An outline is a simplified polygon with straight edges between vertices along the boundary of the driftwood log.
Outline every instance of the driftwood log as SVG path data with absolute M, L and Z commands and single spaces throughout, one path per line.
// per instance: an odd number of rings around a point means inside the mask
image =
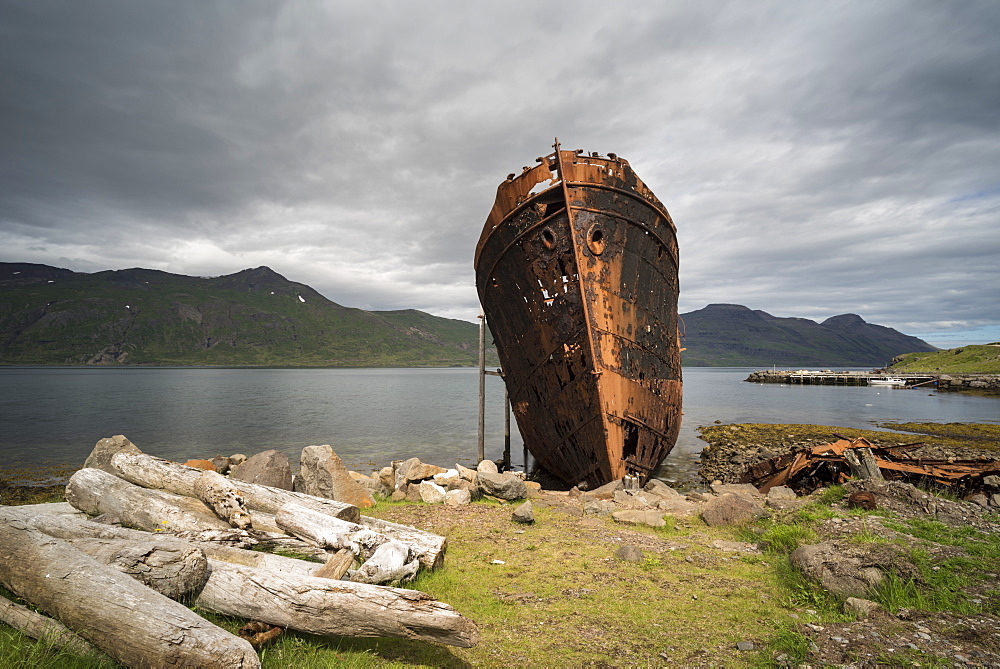
M 443 565 L 447 542 L 446 538 L 408 526 L 361 515 L 355 506 L 303 493 L 290 491 L 229 479 L 244 501 L 252 516 L 255 529 L 274 532 L 273 517 L 261 517 L 261 513 L 275 515 L 286 504 L 293 503 L 318 512 L 362 525 L 410 546 L 427 569 L 435 569 Z M 116 476 L 142 487 L 160 490 L 195 498 L 194 484 L 203 471 L 141 453 L 117 453 L 112 457 L 110 468 Z
M 102 563 L 108 565 L 148 586 L 157 592 L 172 599 L 179 599 L 198 590 L 208 577 L 208 559 L 203 551 L 196 546 L 153 536 L 139 543 L 130 539 L 101 539 L 87 538 L 70 540 L 70 544 Z
M 142 487 L 162 490 L 190 497 L 197 497 L 193 485 L 203 471 L 144 454 L 118 453 L 111 459 L 111 468 L 116 476 Z M 291 502 L 352 522 L 358 522 L 361 513 L 356 506 L 301 493 L 229 479 L 251 512 L 262 511 L 273 515 L 284 505 Z
M 275 520 L 279 528 L 302 539 L 312 542 L 319 546 L 336 550 L 345 549 L 364 559 L 370 557 L 379 546 L 390 541 L 390 537 L 358 524 L 349 522 L 294 504 L 287 504 L 281 508 L 275 516 Z
M 85 655 L 95 651 L 94 647 L 61 623 L 55 620 L 0 596 L 0 621 L 33 638 L 43 640 L 58 648 L 65 648 L 77 654 Z
M 9 589 L 57 619 L 127 666 L 162 666 L 169 664 L 190 666 L 260 667 L 259 659 L 249 643 L 208 622 L 184 606 L 157 593 L 135 580 L 77 550 L 66 541 L 43 534 L 24 521 L 0 508 L 0 574 L 0 582 Z
M 393 637 L 426 641 L 471 648 L 478 642 L 479 634 L 476 625 L 449 606 L 422 592 L 315 577 L 302 577 L 211 560 L 211 575 L 194 603 L 205 609 L 320 635 L 363 637 Z
M 251 525 L 251 518 L 243 499 L 234 485 L 225 477 L 215 471 L 205 470 L 197 477 L 193 485 L 194 495 L 210 508 L 221 518 L 237 529 L 248 529 Z
M 150 531 L 179 530 L 229 529 L 229 524 L 217 517 L 200 500 L 155 490 L 148 490 L 123 480 L 102 470 L 86 468 L 74 473 L 67 486 L 65 495 L 68 502 L 78 509 L 92 515 L 113 514 L 124 524 Z
M 205 609 L 316 634 L 346 636 L 385 636 L 424 640 L 471 648 L 478 640 L 478 630 L 474 623 L 447 605 L 422 592 L 311 576 L 322 565 L 286 557 L 209 544 L 199 544 L 209 557 L 209 576 L 194 603 Z M 34 510 L 38 506 L 2 507 L 8 518 L 36 530 L 67 538 L 89 537 L 148 540 L 149 532 L 104 525 L 89 520 L 66 504 L 51 504 L 42 512 Z M 181 540 L 164 535 L 163 540 Z

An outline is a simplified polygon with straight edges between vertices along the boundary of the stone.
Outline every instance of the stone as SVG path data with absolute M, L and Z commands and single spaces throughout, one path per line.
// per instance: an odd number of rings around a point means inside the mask
M 527 488 L 523 479 L 509 473 L 499 474 L 500 473 L 479 472 L 477 478 L 478 486 L 483 493 L 503 500 L 515 500 L 527 497 Z
M 528 497 L 531 498 L 536 498 L 541 497 L 541 484 L 535 481 L 525 481 L 525 485 L 527 489 Z
M 586 499 L 583 503 L 582 511 L 584 515 L 593 515 L 604 516 L 609 515 L 616 511 L 617 507 L 611 500 Z
M 512 521 L 523 524 L 531 524 L 535 522 L 533 511 L 533 507 L 530 501 L 527 501 L 515 508 L 512 514 Z
M 418 502 L 422 501 L 420 490 L 420 484 L 407 484 L 405 500 L 409 502 Z
M 456 464 L 455 469 L 458 471 L 461 478 L 470 482 L 474 482 L 477 471 L 463 466 L 459 464 Z
M 449 469 L 441 473 L 438 473 L 433 476 L 433 481 L 439 485 L 446 486 L 448 482 L 454 479 L 461 479 L 460 475 L 457 469 Z
M 867 619 L 876 613 L 881 610 L 881 606 L 875 602 L 867 599 L 852 597 L 848 597 L 845 601 L 843 607 L 845 613 L 852 614 L 859 619 Z
M 407 494 L 406 490 L 396 489 L 390 496 L 390 500 L 394 502 L 401 502 L 407 500 Z
M 987 508 L 990 506 L 990 500 L 985 494 L 981 493 L 977 493 L 968 498 L 966 501 L 979 505 L 980 507 Z
M 884 579 L 882 572 L 878 567 L 868 566 L 860 559 L 847 554 L 831 543 L 827 542 L 820 544 L 801 546 L 791 553 L 790 562 L 811 579 L 817 581 L 826 589 L 835 595 L 862 598 L 873 588 L 878 586 Z
M 615 557 L 623 561 L 636 562 L 642 562 L 645 556 L 640 548 L 630 545 L 623 545 L 618 548 L 615 553 Z
M 183 465 L 185 466 L 208 471 L 216 471 L 215 466 L 211 460 L 199 459 L 187 460 Z
M 657 500 L 656 509 L 677 516 L 687 516 L 696 515 L 700 509 L 699 505 L 686 500 L 685 498 L 679 497 L 671 499 L 671 498 Z
M 231 468 L 243 463 L 247 460 L 247 455 L 240 453 L 229 455 L 230 467 Z
M 311 495 L 331 499 L 363 508 L 374 506 L 375 501 L 371 493 L 350 475 L 340 457 L 335 453 L 329 444 L 303 447 L 300 458 L 300 491 Z
M 736 646 L 738 650 L 743 651 L 750 651 L 754 650 L 755 646 L 753 642 L 747 641 L 740 641 L 742 642 L 737 642 Z
M 786 486 L 775 486 L 769 490 L 766 496 L 768 500 L 794 500 L 798 498 L 794 490 Z
M 216 472 L 223 475 L 227 474 L 231 466 L 230 458 L 226 456 L 218 455 L 211 459 Z
M 280 451 L 272 449 L 253 455 L 241 464 L 231 469 L 229 478 L 287 490 L 292 490 L 292 475 L 288 456 Z
M 995 507 L 1000 507 L 1000 493 L 995 493 L 990 496 L 990 503 Z
M 440 485 L 429 480 L 420 481 L 419 487 L 420 497 L 423 502 L 430 504 L 440 504 L 444 502 L 446 495 L 446 489 Z
M 439 466 L 418 462 L 410 466 L 404 474 L 405 479 L 409 482 L 417 482 L 433 478 L 436 475 L 449 471 Z
M 622 489 L 614 491 L 612 499 L 617 504 L 630 507 L 648 507 L 650 504 L 646 497 L 640 494 L 636 494 L 635 492 Z
M 568 492 L 567 494 L 569 498 L 579 498 L 582 494 L 580 490 L 577 486 L 573 486 Z
M 613 498 L 615 491 L 624 490 L 624 483 L 620 480 L 616 480 L 590 491 L 590 494 L 599 499 L 609 500 Z
M 396 484 L 395 486 L 394 468 L 391 466 L 387 466 L 380 469 L 377 477 L 378 479 L 386 489 L 395 491 Z
M 113 473 L 110 466 L 111 458 L 116 454 L 120 452 L 135 454 L 140 454 L 141 450 L 123 435 L 115 435 L 115 436 L 98 440 L 90 454 L 85 461 L 84 468 L 94 468 Z
M 996 488 L 1000 488 L 1000 475 L 990 475 L 984 477 L 983 480 L 984 485 L 989 486 Z
M 382 482 L 379 478 L 367 477 L 362 477 L 355 480 L 363 488 L 373 497 L 389 497 L 389 490 Z
M 471 494 L 469 490 L 460 488 L 449 490 L 447 490 L 444 501 L 446 505 L 453 506 L 461 506 L 470 504 L 472 500 Z
M 484 460 L 479 462 L 477 466 L 477 473 L 489 473 L 494 474 L 498 473 L 498 469 L 496 463 L 490 460 Z
M 401 462 L 397 461 L 394 461 L 394 488 L 399 489 L 405 485 L 408 481 L 407 476 L 406 476 L 410 468 L 421 463 L 420 459 L 415 457 Z
M 643 490 L 657 497 L 668 499 L 673 498 L 681 497 L 680 493 L 659 479 L 651 478 L 643 488 Z
M 710 486 L 713 493 L 721 496 L 728 493 L 735 494 L 740 494 L 750 498 L 763 497 L 754 485 L 747 483 L 737 484 L 714 483 Z
M 718 497 L 711 500 L 707 503 L 702 511 L 702 519 L 711 526 L 746 524 L 765 516 L 767 512 L 762 505 L 754 500 L 739 494 L 725 493 Z
M 614 511 L 611 515 L 616 522 L 628 524 L 647 525 L 653 527 L 661 527 L 666 525 L 661 512 L 639 509 L 626 509 L 624 510 Z

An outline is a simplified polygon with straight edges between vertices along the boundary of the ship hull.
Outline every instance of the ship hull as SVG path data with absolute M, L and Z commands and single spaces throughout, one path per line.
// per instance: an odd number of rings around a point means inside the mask
M 539 160 L 540 165 L 502 183 L 476 252 L 477 289 L 497 348 L 513 411 L 525 444 L 541 467 L 568 483 L 595 486 L 630 475 L 646 481 L 674 446 L 680 424 L 682 385 L 677 321 L 678 253 L 675 228 L 667 212 L 624 160 L 559 150 Z

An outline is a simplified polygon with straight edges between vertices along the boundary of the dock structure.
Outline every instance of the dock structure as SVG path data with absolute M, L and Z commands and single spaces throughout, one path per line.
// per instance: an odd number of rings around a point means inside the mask
M 803 370 L 790 371 L 786 370 L 764 370 L 751 373 L 745 381 L 759 383 L 778 383 L 798 385 L 833 385 L 864 386 L 882 383 L 897 379 L 901 382 L 895 386 L 901 388 L 922 387 L 934 387 L 938 381 L 938 375 L 930 374 L 892 374 L 876 371 L 841 371 L 823 370 L 819 371 Z

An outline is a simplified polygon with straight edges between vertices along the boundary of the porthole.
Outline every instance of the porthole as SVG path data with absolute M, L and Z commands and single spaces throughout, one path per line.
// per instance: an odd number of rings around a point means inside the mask
M 588 230 L 587 237 L 587 246 L 594 255 L 601 255 L 605 249 L 606 243 L 606 238 L 603 229 L 600 225 L 595 224 Z
M 547 249 L 551 250 L 555 248 L 555 236 L 550 228 L 545 228 L 542 232 L 542 240 L 543 244 Z

